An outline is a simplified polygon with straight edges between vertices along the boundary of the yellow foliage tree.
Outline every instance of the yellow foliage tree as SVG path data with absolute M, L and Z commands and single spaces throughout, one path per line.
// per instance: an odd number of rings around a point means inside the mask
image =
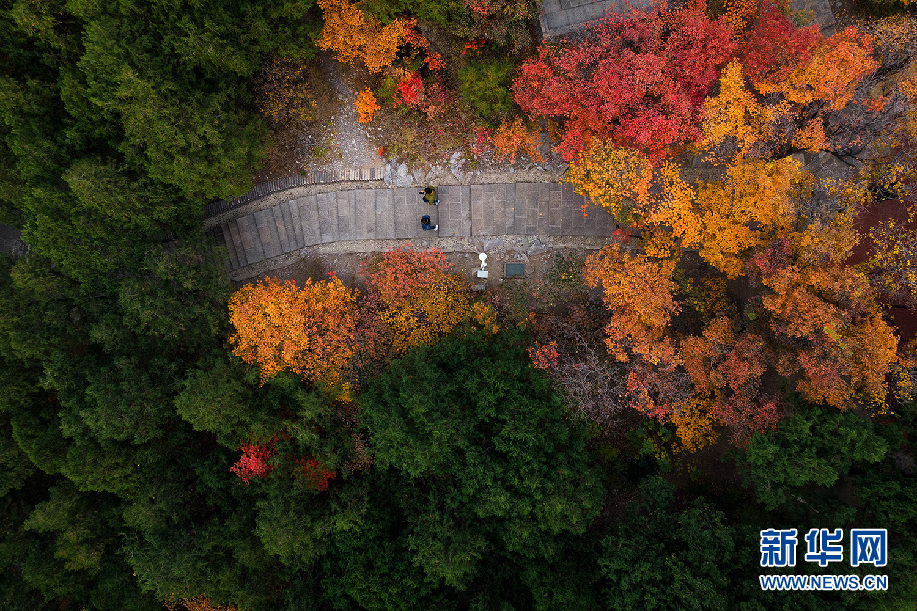
M 684 196 L 677 198 L 680 204 L 662 210 L 670 212 L 670 217 L 659 213 L 653 220 L 672 226 L 674 235 L 681 240 L 684 247 L 698 250 L 703 259 L 732 278 L 742 275 L 743 261 L 742 254 L 752 248 L 764 245 L 777 235 L 791 230 L 796 211 L 792 195 L 798 172 L 798 163 L 789 157 L 775 162 L 744 161 L 728 167 L 726 182 L 699 183 L 695 205 L 691 207 Z
M 577 193 L 589 196 L 595 204 L 608 209 L 619 221 L 630 222 L 637 220 L 637 207 L 640 202 L 646 202 L 649 197 L 649 189 L 653 176 L 653 169 L 648 159 L 639 151 L 611 146 L 602 142 L 598 139 L 593 139 L 589 147 L 578 155 L 567 171 L 566 180 L 572 184 Z
M 282 283 L 275 278 L 242 287 L 229 299 L 229 318 L 236 331 L 228 338 L 234 353 L 248 363 L 260 366 L 262 383 L 284 369 L 315 383 L 323 382 L 334 383 L 340 382 L 342 372 L 356 352 L 355 344 L 357 311 L 355 290 L 345 287 L 336 276 L 329 281 L 307 281 L 300 288 L 292 281 Z
M 695 452 L 717 441 L 719 436 L 715 429 L 719 424 L 714 416 L 710 399 L 696 396 L 692 396 L 677 405 L 673 410 L 669 418 L 675 426 L 682 450 L 689 453 Z
M 753 93 L 746 88 L 742 67 L 739 62 L 733 61 L 726 66 L 720 79 L 720 90 L 718 95 L 707 98 L 704 105 L 704 119 L 702 125 L 702 137 L 700 144 L 709 151 L 714 161 L 721 161 L 718 151 L 729 137 L 735 141 L 736 151 L 731 160 L 735 161 L 748 155 L 755 145 L 770 136 L 769 126 L 780 113 L 786 111 L 786 103 L 770 106 L 766 106 L 758 103 Z

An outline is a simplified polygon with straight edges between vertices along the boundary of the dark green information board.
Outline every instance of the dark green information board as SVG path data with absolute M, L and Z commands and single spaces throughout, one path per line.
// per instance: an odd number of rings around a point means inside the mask
M 524 263 L 506 263 L 504 276 L 507 278 L 512 278 L 517 277 L 521 278 L 525 276 L 524 269 Z

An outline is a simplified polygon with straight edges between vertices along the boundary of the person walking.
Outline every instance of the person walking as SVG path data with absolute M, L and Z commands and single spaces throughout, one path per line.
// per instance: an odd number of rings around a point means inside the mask
M 437 197 L 437 188 L 428 186 L 422 191 L 418 193 L 423 195 L 423 200 L 427 202 L 430 205 L 438 205 L 439 201 Z
M 430 223 L 431 220 L 429 215 L 425 215 L 421 217 L 421 227 L 424 231 L 428 230 L 432 230 L 437 231 L 438 229 L 438 224 L 432 226 Z

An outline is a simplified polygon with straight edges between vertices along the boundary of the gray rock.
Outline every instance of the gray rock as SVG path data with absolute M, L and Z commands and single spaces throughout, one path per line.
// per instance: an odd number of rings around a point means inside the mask
M 532 256 L 543 253 L 547 250 L 547 246 L 540 241 L 536 238 L 527 250 L 527 255 Z
M 482 250 L 485 252 L 502 247 L 505 242 L 501 237 L 496 239 L 490 239 L 484 240 Z
M 406 177 L 408 174 L 409 170 L 407 164 L 403 163 L 401 164 L 400 164 L 397 170 L 397 173 L 399 177 Z

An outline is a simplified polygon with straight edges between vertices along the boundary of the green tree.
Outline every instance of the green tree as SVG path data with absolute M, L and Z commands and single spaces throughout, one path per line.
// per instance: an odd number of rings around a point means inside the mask
M 746 467 L 750 483 L 754 488 L 758 500 L 769 511 L 788 501 L 799 487 L 809 484 L 830 487 L 836 483 L 840 475 L 846 474 L 855 461 L 876 463 L 882 459 L 888 450 L 888 443 L 875 430 L 873 422 L 851 411 L 844 412 L 804 403 L 797 405 L 799 411 L 780 422 L 777 430 L 767 434 L 755 433 L 748 451 L 739 457 L 740 464 Z
M 519 332 L 505 332 L 492 336 L 467 330 L 459 331 L 434 346 L 414 351 L 394 362 L 359 399 L 363 421 L 369 430 L 377 469 L 393 469 L 405 481 L 400 492 L 393 495 L 410 524 L 407 545 L 415 563 L 423 568 L 428 579 L 462 589 L 478 574 L 484 558 L 500 557 L 546 561 L 559 557 L 564 533 L 583 534 L 599 511 L 602 487 L 587 461 L 582 430 L 565 420 L 561 400 L 551 389 L 548 379 L 531 367 Z
M 681 609 L 728 609 L 729 571 L 735 551 L 733 528 L 726 525 L 726 516 L 699 500 L 681 512 L 674 507 L 674 487 L 659 476 L 652 476 L 642 481 L 640 489 L 645 501 L 630 505 L 628 520 L 615 526 L 603 542 L 603 551 L 598 561 L 606 584 L 604 591 L 608 608 L 624 610 Z

